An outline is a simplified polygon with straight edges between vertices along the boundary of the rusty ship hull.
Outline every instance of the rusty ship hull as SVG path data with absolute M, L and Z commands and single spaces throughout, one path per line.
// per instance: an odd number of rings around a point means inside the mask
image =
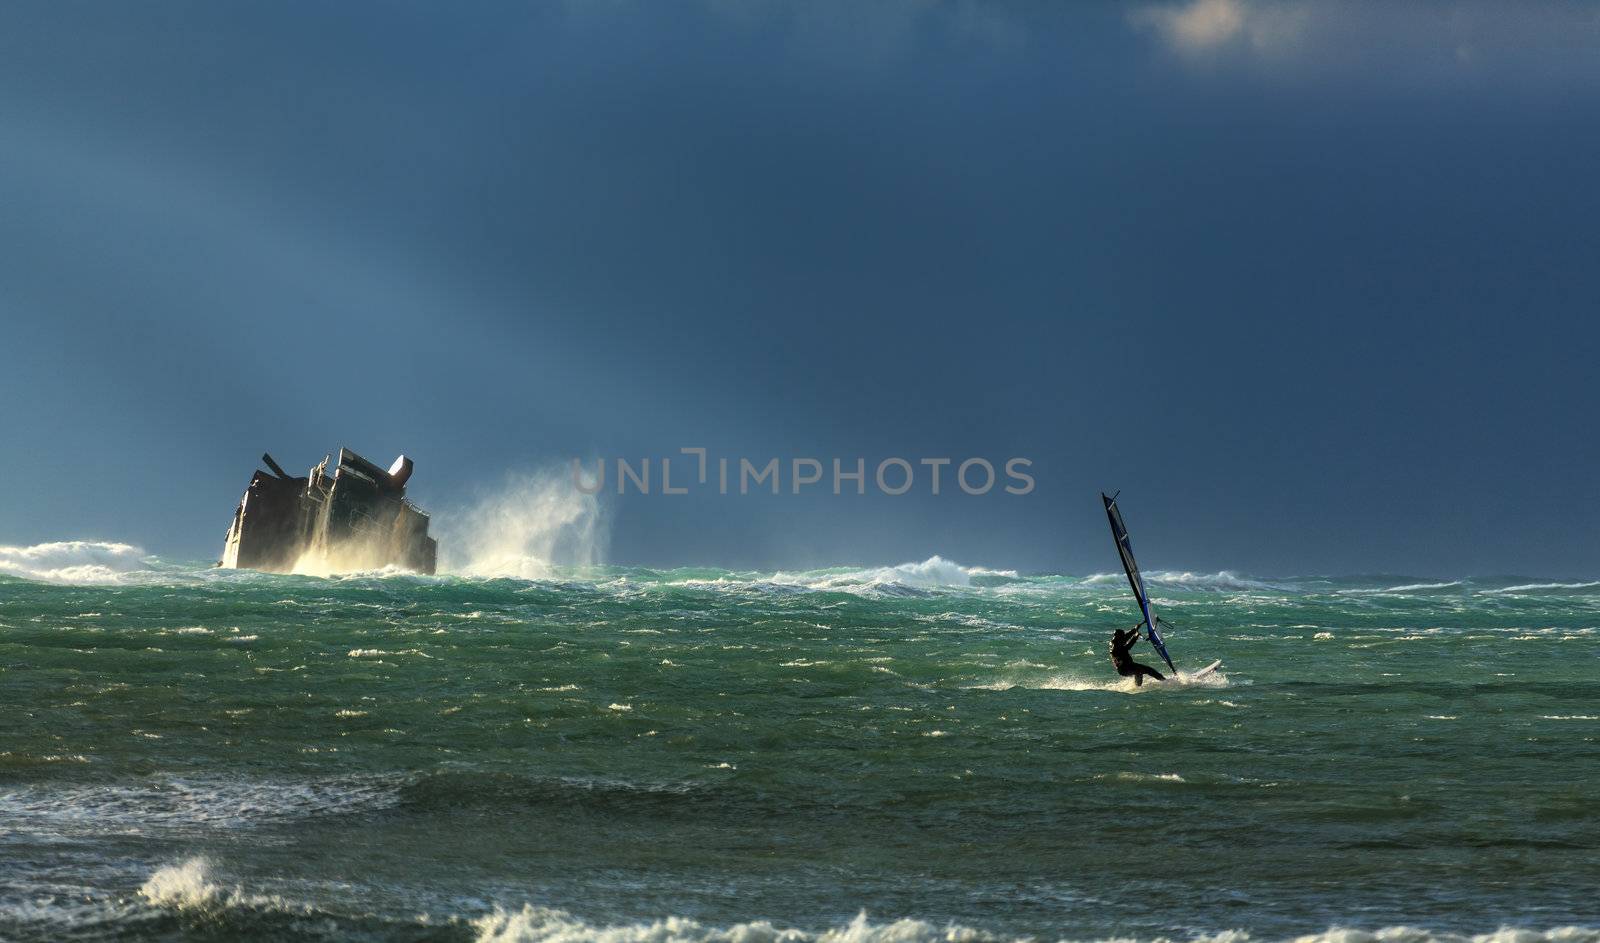
M 330 473 L 330 455 L 303 477 L 288 476 L 268 454 L 261 457 L 271 471 L 256 470 L 235 511 L 219 566 L 283 573 L 319 573 L 350 572 L 394 567 L 430 575 L 436 571 L 437 541 L 428 535 L 429 516 L 405 498 L 405 487 L 414 465 L 403 455 L 386 471 L 347 448 L 341 448 Z

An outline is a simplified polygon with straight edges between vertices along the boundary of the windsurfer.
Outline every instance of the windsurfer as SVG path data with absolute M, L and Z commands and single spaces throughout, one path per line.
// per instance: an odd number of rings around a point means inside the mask
M 1146 665 L 1133 661 L 1129 649 L 1143 637 L 1140 631 L 1142 623 L 1127 630 L 1114 630 L 1110 643 L 1110 653 L 1112 664 L 1120 675 L 1125 677 L 1132 676 L 1135 680 L 1136 686 L 1141 686 L 1145 675 L 1160 681 L 1165 679 L 1162 674 Z

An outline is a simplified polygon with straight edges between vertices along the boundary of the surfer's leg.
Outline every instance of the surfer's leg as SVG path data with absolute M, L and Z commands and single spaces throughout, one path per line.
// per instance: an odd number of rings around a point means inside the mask
M 1136 685 L 1142 686 L 1143 677 L 1147 675 L 1159 681 L 1164 681 L 1165 677 L 1160 673 L 1154 669 L 1146 665 L 1139 663 L 1135 663 L 1134 666 L 1136 681 Z

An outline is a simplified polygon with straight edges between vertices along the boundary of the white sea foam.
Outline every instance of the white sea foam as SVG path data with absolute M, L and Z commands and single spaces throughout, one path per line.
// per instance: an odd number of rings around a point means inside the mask
M 140 895 L 153 904 L 188 909 L 202 908 L 217 902 L 227 893 L 225 889 L 211 881 L 209 861 L 202 857 L 195 857 L 178 864 L 157 869 L 140 888 Z
M 1490 933 L 1476 934 L 1449 933 L 1408 926 L 1392 926 L 1373 930 L 1364 930 L 1335 927 L 1320 933 L 1296 937 L 1289 943 L 1600 943 L 1600 928 L 1572 926 L 1542 930 L 1502 927 Z M 1216 936 L 1197 939 L 1194 943 L 1249 943 L 1253 938 L 1240 930 Z
M 429 659 L 434 658 L 418 649 L 412 648 L 392 651 L 377 649 L 352 649 L 346 653 L 349 658 L 377 658 L 397 656 L 416 656 Z
M 1197 573 L 1186 571 L 1147 571 L 1142 574 L 1147 585 L 1196 590 L 1227 591 L 1291 591 L 1295 588 L 1287 583 L 1244 577 L 1230 571 L 1224 570 L 1213 573 Z M 1119 585 L 1125 583 L 1127 577 L 1120 573 L 1097 573 L 1084 578 L 1082 583 Z
M 1383 592 L 1398 593 L 1457 588 L 1462 585 L 1461 581 L 1446 581 L 1442 582 L 1407 584 L 1388 588 Z
M 1183 776 L 1177 773 L 1150 773 L 1130 771 L 1123 771 L 1112 774 L 1098 774 L 1093 778 L 1099 780 L 1114 780 L 1122 782 L 1159 782 L 1182 783 L 1188 782 Z
M 1035 690 L 1086 691 L 1103 691 L 1130 694 L 1190 688 L 1225 688 L 1231 686 L 1226 675 L 1218 670 L 1196 677 L 1179 673 L 1176 677 L 1170 676 L 1164 681 L 1149 681 L 1139 686 L 1131 677 L 1106 680 L 1101 678 L 1089 679 L 1066 673 L 1059 673 L 1042 677 L 1011 678 L 965 686 L 970 689 L 1003 691 L 1019 688 Z
M 278 896 L 252 893 L 239 886 L 227 886 L 216 881 L 211 862 L 203 856 L 195 856 L 176 864 L 156 869 L 140 888 L 139 895 L 152 906 L 191 911 L 215 911 L 223 908 L 240 907 L 285 911 L 294 910 L 310 913 L 309 907 L 293 905 Z
M 477 943 L 729 943 L 998 943 L 1012 938 L 957 923 L 941 925 L 912 918 L 875 922 L 864 912 L 845 925 L 816 930 L 784 928 L 765 920 L 720 927 L 706 925 L 688 917 L 670 916 L 646 922 L 604 925 L 591 923 L 564 910 L 524 904 L 520 910 L 498 909 L 471 922 L 477 932 Z M 1600 928 L 1566 927 L 1544 930 L 1504 928 L 1485 934 L 1456 934 L 1403 926 L 1367 930 L 1334 927 L 1319 933 L 1290 938 L 1281 943 L 1600 943 Z M 1258 943 L 1250 933 L 1239 929 L 1188 938 L 1191 943 Z M 1047 938 L 1065 941 L 1091 941 L 1095 939 L 1065 931 Z M 1099 939 L 1098 943 L 1135 943 L 1134 938 Z M 1157 937 L 1150 943 L 1173 943 L 1173 938 Z M 1259 943 L 1272 943 L 1274 938 L 1262 937 Z M 1156 779 L 1182 779 L 1171 774 Z
M 922 561 L 875 567 L 839 567 L 805 571 L 781 571 L 769 574 L 749 572 L 668 580 L 663 585 L 678 588 L 704 589 L 716 591 L 751 591 L 784 594 L 811 592 L 842 592 L 871 596 L 918 596 L 941 591 L 974 589 L 974 578 L 1017 579 L 1015 571 L 963 565 L 936 555 Z
M 35 783 L 15 786 L 0 793 L 0 831 L 11 829 L 27 834 L 139 834 L 246 828 L 314 816 L 348 814 L 387 808 L 398 802 L 402 783 L 397 777 L 357 777 L 305 780 L 264 780 L 222 777 L 162 777 L 135 780 L 119 785 Z
M 1412 583 L 1380 588 L 1351 588 L 1338 591 L 1342 595 L 1351 595 L 1355 596 L 1370 595 L 1398 595 L 1458 588 L 1464 584 L 1458 580 L 1427 583 Z
M 798 928 L 761 920 L 718 926 L 675 915 L 622 923 L 593 922 L 566 910 L 524 903 L 519 909 L 495 906 L 491 912 L 473 918 L 424 914 L 414 917 L 420 927 L 460 921 L 474 929 L 476 943 L 998 943 L 1037 939 L 1084 943 L 1141 943 L 1136 937 L 1103 938 L 1074 933 L 1068 928 L 1039 937 L 1016 938 L 956 922 L 940 924 L 911 917 L 874 920 L 864 911 L 844 925 Z M 1336 926 L 1320 932 L 1285 938 L 1253 935 L 1240 929 L 1188 936 L 1144 938 L 1144 943 L 1491 943 L 1600 943 L 1600 927 L 1568 926 L 1545 929 L 1502 927 L 1486 933 L 1454 933 L 1402 925 L 1360 930 Z M 311 904 L 294 903 L 274 894 L 261 894 L 223 880 L 207 857 L 192 857 L 154 870 L 139 888 L 138 898 L 150 907 L 210 914 L 236 908 L 318 914 Z M 0 916 L 23 924 L 81 927 L 90 924 L 109 926 L 132 915 L 126 903 L 114 900 L 86 900 L 80 888 L 77 893 L 40 895 L 37 901 L 0 903 Z M 1096 777 L 1135 783 L 1185 783 L 1184 777 L 1175 773 L 1124 772 Z
M 388 551 L 383 547 L 373 546 L 349 548 L 339 553 L 332 554 L 321 551 L 308 551 L 297 558 L 291 569 L 294 575 L 314 576 L 344 580 L 379 579 L 401 576 L 418 576 L 417 572 L 396 564 L 372 565 L 375 559 Z
M 1600 581 L 1588 581 L 1586 582 L 1549 582 L 1524 584 L 1480 591 L 1480 595 L 1491 595 L 1512 594 L 1564 590 L 1588 590 L 1600 588 Z
M 910 562 L 888 567 L 775 574 L 769 581 L 782 585 L 795 585 L 818 590 L 881 591 L 899 589 L 923 590 L 970 587 L 976 571 L 936 555 L 919 562 Z
M 96 584 L 122 582 L 128 574 L 151 570 L 149 559 L 143 550 L 130 544 L 113 542 L 74 540 L 38 544 L 27 547 L 0 545 L 0 575 L 67 584 Z
M 1014 589 L 1019 584 L 1004 582 L 1019 579 L 1015 571 L 964 565 L 935 554 L 925 560 L 878 567 L 841 567 L 807 571 L 782 571 L 765 578 L 757 578 L 755 582 L 780 591 L 806 590 L 854 593 L 873 596 L 916 596 L 946 591 L 992 590 L 998 592 Z M 976 578 L 986 582 L 975 583 Z
M 818 932 L 781 928 L 766 920 L 721 927 L 707 926 L 687 917 L 671 916 L 646 923 L 595 925 L 562 910 L 526 905 L 516 912 L 499 909 L 474 921 L 478 943 L 667 943 L 937 943 L 976 943 L 1006 939 L 983 931 L 954 924 L 942 926 L 911 918 L 873 924 L 864 912 L 848 924 Z

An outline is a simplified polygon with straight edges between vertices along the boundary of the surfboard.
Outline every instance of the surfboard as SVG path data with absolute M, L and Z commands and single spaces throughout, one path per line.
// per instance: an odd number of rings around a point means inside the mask
M 1204 677 L 1213 673 L 1223 663 L 1219 659 L 1199 670 L 1191 673 L 1180 673 L 1180 677 L 1184 680 L 1192 680 Z

